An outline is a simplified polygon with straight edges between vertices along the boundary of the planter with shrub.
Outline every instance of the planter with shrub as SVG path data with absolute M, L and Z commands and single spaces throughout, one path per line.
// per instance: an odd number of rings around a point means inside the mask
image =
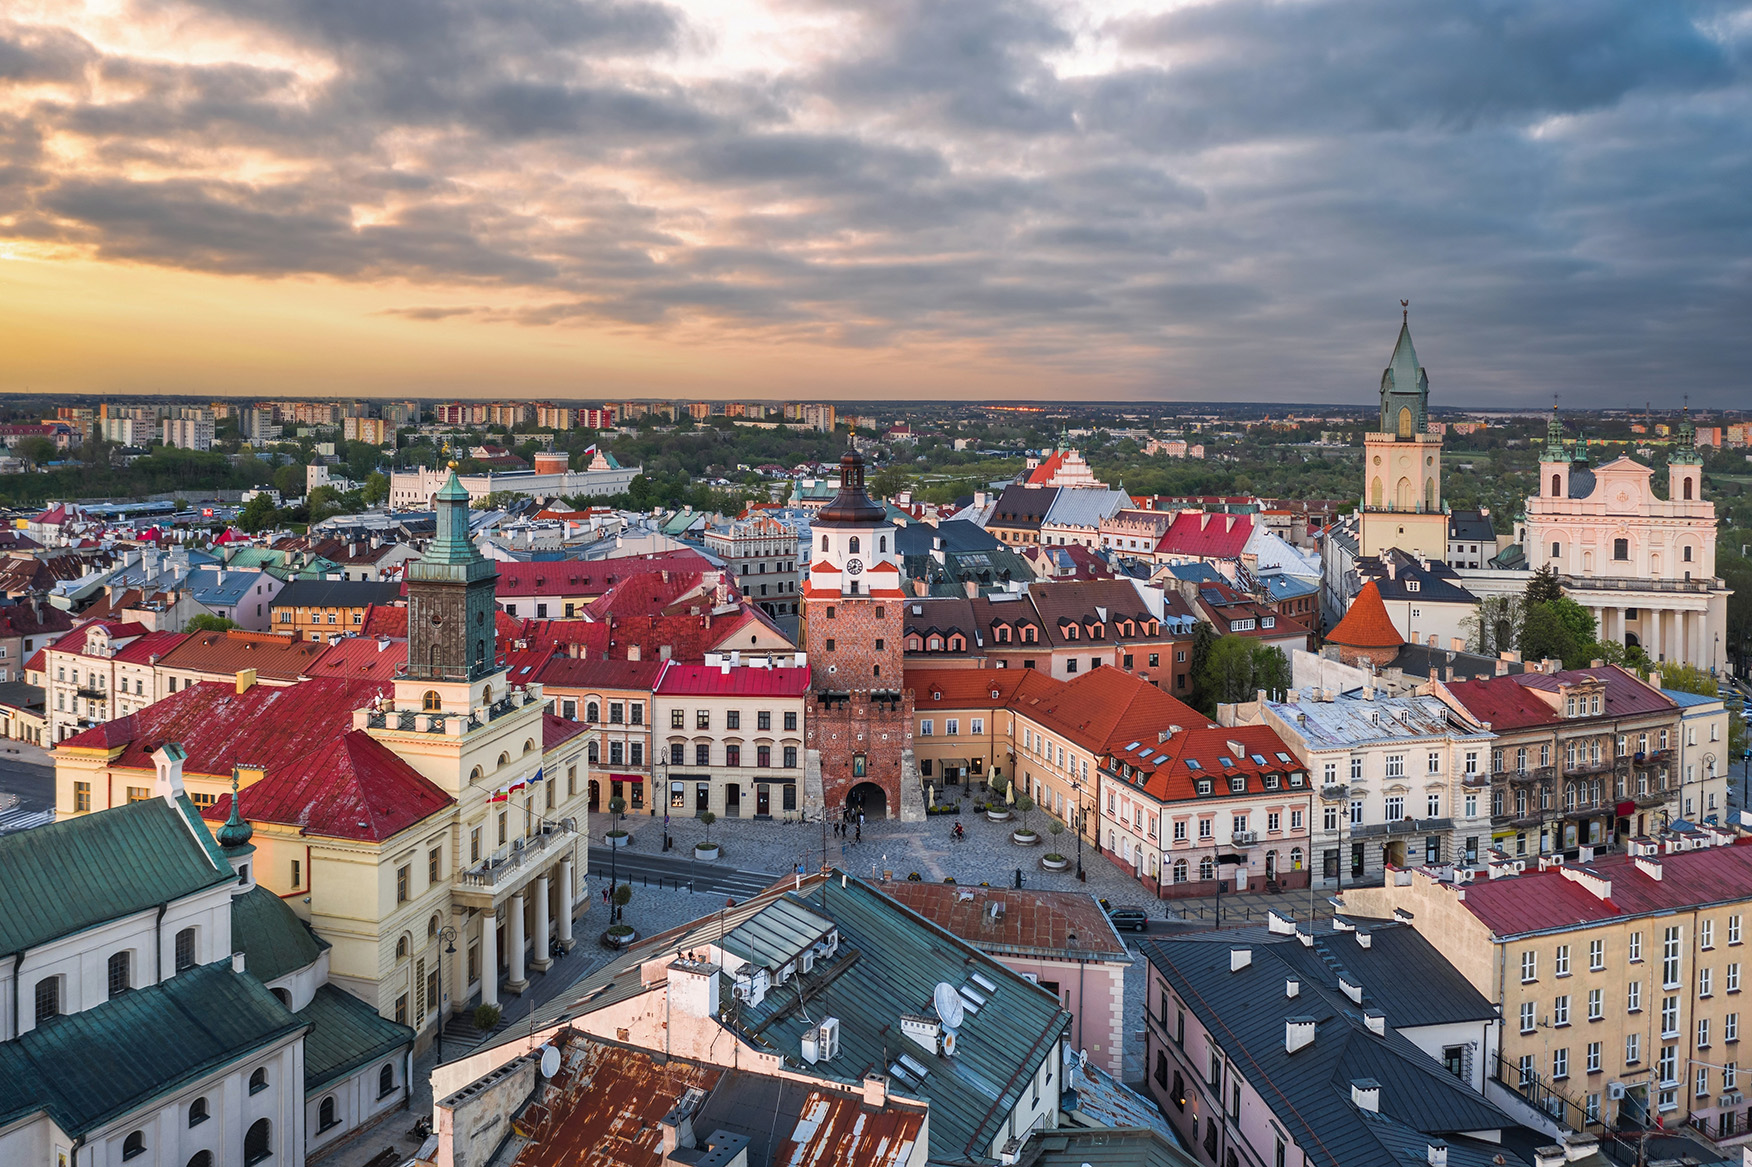
M 1031 828 L 1023 827 L 1011 832 L 1011 839 L 1014 844 L 1025 846 L 1037 845 L 1041 840 L 1040 835 Z
M 1049 852 L 1041 857 L 1040 865 L 1043 870 L 1052 871 L 1063 871 L 1068 869 L 1070 862 L 1068 858 L 1062 855 Z
M 604 934 L 604 942 L 608 945 L 615 948 L 624 948 L 637 940 L 638 935 L 635 929 L 629 925 L 623 924 L 617 924 L 610 927 Z
M 498 1024 L 502 1014 L 500 1008 L 496 1005 L 483 1003 L 475 1008 L 473 1015 L 473 1022 L 476 1029 L 484 1032 L 489 1031 Z
M 610 848 L 622 848 L 628 846 L 631 841 L 631 834 L 624 830 L 617 829 L 606 832 L 605 841 Z

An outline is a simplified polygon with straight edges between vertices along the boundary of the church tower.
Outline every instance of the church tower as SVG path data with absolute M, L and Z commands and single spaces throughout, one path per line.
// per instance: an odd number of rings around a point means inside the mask
M 398 704 L 406 709 L 400 689 L 418 690 L 423 702 L 428 691 L 439 692 L 446 708 L 467 709 L 484 703 L 488 679 L 501 672 L 497 663 L 495 611 L 496 571 L 472 543 L 469 530 L 470 498 L 453 470 L 436 495 L 436 535 L 421 558 L 408 564 L 408 658 L 403 677 L 397 681 Z
M 811 668 L 811 704 L 807 720 L 808 762 L 819 773 L 820 793 L 830 814 L 849 808 L 870 818 L 923 818 L 923 796 L 913 766 L 910 733 L 912 706 L 903 686 L 904 589 L 894 527 L 883 508 L 865 493 L 863 458 L 854 451 L 841 458 L 841 490 L 813 519 L 810 573 L 804 585 L 800 638 Z
M 1362 505 L 1360 554 L 1372 557 L 1391 547 L 1444 560 L 1447 555 L 1448 521 L 1440 491 L 1442 437 L 1428 432 L 1428 376 L 1417 357 L 1405 317 L 1389 364 L 1381 376 L 1379 426 L 1364 437 L 1365 487 Z

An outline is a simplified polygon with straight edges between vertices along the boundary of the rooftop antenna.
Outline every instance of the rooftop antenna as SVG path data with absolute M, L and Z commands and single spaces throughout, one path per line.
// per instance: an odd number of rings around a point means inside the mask
M 1402 311 L 1402 324 L 1408 325 L 1408 311 L 1409 301 L 1406 299 L 1401 299 Z

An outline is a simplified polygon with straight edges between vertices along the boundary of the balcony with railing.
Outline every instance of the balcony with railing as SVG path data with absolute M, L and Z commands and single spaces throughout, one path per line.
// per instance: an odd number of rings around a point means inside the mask
M 489 906 L 504 896 L 514 892 L 564 855 L 577 840 L 577 820 L 569 818 L 544 823 L 536 834 L 512 841 L 496 851 L 485 860 L 464 870 L 457 879 L 456 894 L 474 906 Z
M 491 704 L 466 711 L 434 711 L 386 708 L 361 709 L 355 712 L 355 728 L 452 736 L 465 736 L 508 715 L 542 701 L 539 685 L 512 690 Z

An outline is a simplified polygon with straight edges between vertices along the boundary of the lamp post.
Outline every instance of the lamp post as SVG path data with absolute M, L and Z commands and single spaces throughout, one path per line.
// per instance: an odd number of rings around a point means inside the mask
M 614 901 L 614 891 L 618 889 L 618 853 L 619 847 L 611 844 L 611 890 L 610 901 L 611 907 L 610 922 L 611 926 L 619 921 L 619 906 Z M 618 823 L 623 814 L 625 802 L 620 796 L 610 798 L 609 807 L 613 822 Z
M 1077 797 L 1077 814 L 1076 835 L 1077 845 L 1076 868 L 1076 875 L 1079 880 L 1087 882 L 1082 860 L 1082 849 L 1085 812 L 1082 796 L 1083 787 L 1080 780 L 1072 780 L 1071 786 Z
M 458 935 L 457 928 L 447 925 L 439 929 L 437 938 L 445 943 L 445 960 L 441 961 L 438 972 L 439 978 L 439 1018 L 436 1038 L 437 1054 L 437 1065 L 444 1062 L 443 1035 L 448 1013 L 443 993 L 443 982 L 444 968 L 455 954 L 454 941 Z

